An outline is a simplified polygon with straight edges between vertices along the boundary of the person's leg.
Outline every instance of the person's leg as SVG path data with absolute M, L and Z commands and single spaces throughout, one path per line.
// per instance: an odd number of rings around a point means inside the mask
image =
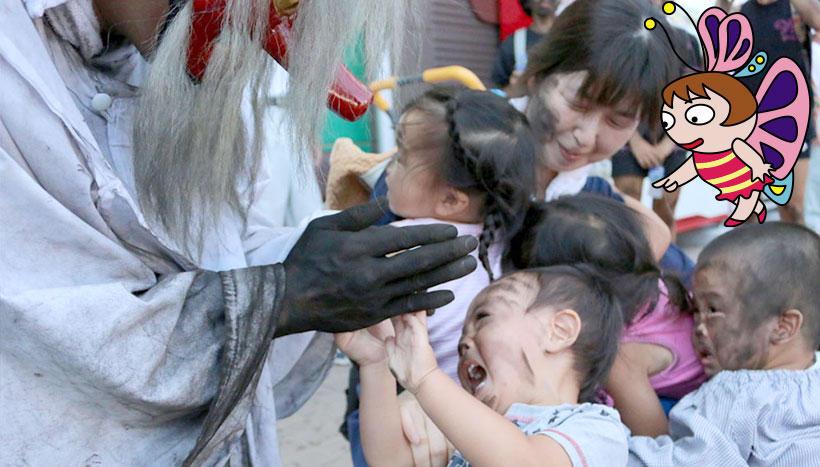
M 675 219 L 674 214 L 676 205 L 679 198 L 680 190 L 676 190 L 673 192 L 668 192 L 664 190 L 659 199 L 653 199 L 653 209 L 669 228 L 672 236 L 671 238 L 673 242 L 676 240 L 676 236 Z
M 781 219 L 786 222 L 801 224 L 805 224 L 804 211 L 805 195 L 809 169 L 809 162 L 808 158 L 799 158 L 793 170 L 794 176 L 792 197 L 786 205 L 778 207 Z
M 623 193 L 638 200 L 641 199 L 643 180 L 647 176 L 647 171 L 640 166 L 632 153 L 631 153 L 627 147 L 615 154 L 612 159 L 612 174 L 614 183 L 617 189 Z
M 670 193 L 662 189 L 660 199 L 653 199 L 653 209 L 669 227 L 672 237 L 673 243 L 676 239 L 676 233 L 674 213 L 680 194 L 680 189 Z M 688 152 L 680 149 L 674 149 L 664 162 L 664 176 L 668 176 L 680 167 L 686 160 L 689 154 Z

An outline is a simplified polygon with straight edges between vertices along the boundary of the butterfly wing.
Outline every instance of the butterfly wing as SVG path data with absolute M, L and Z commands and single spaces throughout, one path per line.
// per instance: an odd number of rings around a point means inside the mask
M 707 9 L 701 16 L 698 25 L 698 31 L 705 49 L 706 71 L 729 72 L 744 67 L 752 55 L 753 47 L 753 36 L 751 24 L 746 16 L 740 13 L 736 13 L 729 15 L 720 8 L 715 7 Z
M 808 85 L 800 67 L 792 60 L 784 57 L 775 62 L 764 78 L 756 96 L 758 105 L 757 125 L 747 141 L 772 167 L 772 174 L 775 179 L 782 180 L 786 179 L 793 168 L 796 160 L 802 149 L 808 126 L 810 103 Z

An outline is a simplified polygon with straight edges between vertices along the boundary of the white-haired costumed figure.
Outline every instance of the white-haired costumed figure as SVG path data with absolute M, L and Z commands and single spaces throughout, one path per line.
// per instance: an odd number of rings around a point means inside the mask
M 359 329 L 401 313 L 439 308 L 453 299 L 449 291 L 425 292 L 429 287 L 463 276 L 476 267 L 468 254 L 478 243 L 448 226 L 371 227 L 386 208 L 378 202 L 316 219 L 296 229 L 275 228 L 269 218 L 280 198 L 271 187 L 265 141 L 272 74 L 288 69 L 291 84 L 283 102 L 296 163 L 306 164 L 328 108 L 350 120 L 362 116 L 373 96 L 340 64 L 344 49 L 361 38 L 369 64 L 380 65 L 386 53 L 396 59 L 406 25 L 420 2 L 399 0 L 6 0 L 0 3 L 0 345 L 0 465 L 280 465 L 275 420 L 296 411 L 322 381 L 334 354 L 331 333 Z

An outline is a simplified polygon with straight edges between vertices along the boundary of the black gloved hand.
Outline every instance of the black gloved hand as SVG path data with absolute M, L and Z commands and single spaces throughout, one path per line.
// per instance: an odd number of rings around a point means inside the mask
M 386 201 L 379 201 L 356 207 L 334 215 L 317 219 L 311 222 L 285 261 L 286 281 L 285 297 L 276 332 L 278 336 L 310 330 L 340 332 L 356 330 L 406 312 L 436 309 L 454 300 L 451 291 L 424 292 L 428 288 L 463 276 L 474 270 L 477 263 L 468 253 L 478 247 L 475 237 L 458 237 L 456 228 L 445 224 L 407 227 L 370 226 L 385 213 Z M 389 258 L 384 255 L 404 251 Z

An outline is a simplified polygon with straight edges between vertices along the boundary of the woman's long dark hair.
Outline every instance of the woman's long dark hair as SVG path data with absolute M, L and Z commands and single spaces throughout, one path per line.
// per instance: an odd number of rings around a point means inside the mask
M 530 50 L 527 68 L 522 79 L 534 78 L 539 84 L 554 74 L 584 71 L 588 72 L 579 94 L 591 104 L 612 107 L 626 101 L 635 109 L 641 111 L 642 120 L 655 126 L 660 119 L 661 93 L 665 85 L 679 76 L 680 65 L 667 40 L 645 29 L 644 21 L 651 16 L 666 26 L 666 19 L 649 0 L 576 0 L 559 15 L 545 38 Z M 549 121 L 543 123 L 547 128 L 551 128 Z M 681 50 L 686 44 L 676 44 Z M 531 122 L 535 128 L 539 122 Z
M 655 260 L 648 241 L 643 232 L 643 226 L 636 212 L 620 202 L 594 194 L 580 194 L 545 203 L 533 203 L 526 216 L 523 228 L 512 240 L 508 258 L 516 269 L 522 269 L 567 264 L 587 263 L 599 267 L 614 285 L 613 289 L 622 307 L 625 324 L 631 323 L 639 311 L 653 308 L 659 297 L 658 281 L 662 279 L 667 288 L 670 302 L 685 312 L 692 309 L 689 296 L 682 282 L 677 277 L 661 273 Z
M 442 117 L 449 143 L 437 165 L 442 180 L 450 186 L 472 194 L 484 195 L 483 230 L 479 239 L 479 259 L 492 280 L 494 279 L 488 255 L 489 247 L 495 242 L 507 242 L 522 226 L 528 204 L 535 191 L 536 143 L 526 118 L 504 99 L 492 93 L 445 87 L 435 87 L 408 104 L 403 111 L 422 111 L 433 117 Z

